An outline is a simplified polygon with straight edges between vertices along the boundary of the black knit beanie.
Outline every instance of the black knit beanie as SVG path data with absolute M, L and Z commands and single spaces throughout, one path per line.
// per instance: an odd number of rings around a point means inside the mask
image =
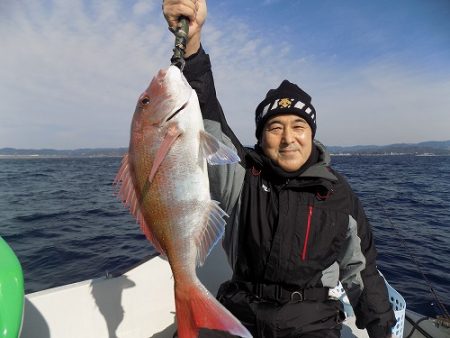
M 269 90 L 266 95 L 266 98 L 257 106 L 255 114 L 256 131 L 255 133 L 258 140 L 259 140 L 264 126 L 269 117 L 280 114 L 295 114 L 306 120 L 312 130 L 313 139 L 316 132 L 316 112 L 311 103 L 311 97 L 295 84 L 292 83 L 285 79 L 278 88 Z

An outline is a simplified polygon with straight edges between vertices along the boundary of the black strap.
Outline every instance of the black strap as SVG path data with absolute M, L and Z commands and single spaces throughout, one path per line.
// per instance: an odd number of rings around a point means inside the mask
M 250 282 L 238 282 L 245 287 L 245 289 L 261 299 L 283 302 L 317 301 L 321 302 L 327 300 L 329 297 L 329 288 L 322 287 L 308 288 L 303 289 L 297 288 L 287 288 L 277 284 L 252 283 Z

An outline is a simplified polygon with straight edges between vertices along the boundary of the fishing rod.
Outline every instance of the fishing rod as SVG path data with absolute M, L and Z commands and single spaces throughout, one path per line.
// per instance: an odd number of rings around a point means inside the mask
M 186 16 L 181 16 L 179 20 L 176 28 L 169 27 L 171 31 L 175 36 L 175 46 L 173 50 L 173 55 L 171 59 L 171 64 L 177 66 L 182 71 L 183 71 L 185 64 L 184 56 L 187 42 L 188 38 L 189 28 L 189 20 Z
M 396 231 L 397 235 L 401 242 L 404 250 L 410 254 L 408 255 L 415 265 L 418 271 L 426 283 L 430 291 L 436 302 L 436 303 L 442 314 L 442 316 L 437 316 L 436 321 L 439 324 L 448 327 L 450 326 L 450 316 L 446 308 L 440 300 L 436 292 L 431 283 L 423 271 L 420 264 L 414 255 L 412 250 L 408 250 L 406 242 L 401 235 L 400 230 L 394 224 L 388 214 L 383 203 L 378 199 L 378 202 L 381 206 L 385 215 L 387 218 L 391 227 Z

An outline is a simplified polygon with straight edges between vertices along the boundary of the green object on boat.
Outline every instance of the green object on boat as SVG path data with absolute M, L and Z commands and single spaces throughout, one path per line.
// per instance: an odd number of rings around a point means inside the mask
M 23 318 L 24 296 L 24 283 L 23 274 L 20 262 L 11 247 L 0 237 L 0 338 L 15 338 L 19 336 Z

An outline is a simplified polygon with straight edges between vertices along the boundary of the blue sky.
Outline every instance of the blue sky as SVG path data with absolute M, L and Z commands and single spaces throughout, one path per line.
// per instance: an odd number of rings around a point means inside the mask
M 277 87 L 284 78 L 296 83 L 311 95 L 318 114 L 317 138 L 329 145 L 382 144 L 450 139 L 450 1 L 444 0 L 355 1 L 272 0 L 248 1 L 208 1 L 209 11 L 203 34 L 203 45 L 211 56 L 218 95 L 232 128 L 244 144 L 254 144 L 254 109 L 270 88 Z M 136 101 L 158 69 L 168 66 L 174 40 L 162 17 L 160 0 L 134 1 L 101 0 L 95 1 L 71 0 L 50 0 L 23 1 L 5 0 L 0 2 L 0 141 L 0 147 L 69 149 L 87 147 L 122 147 L 128 144 L 129 128 Z

